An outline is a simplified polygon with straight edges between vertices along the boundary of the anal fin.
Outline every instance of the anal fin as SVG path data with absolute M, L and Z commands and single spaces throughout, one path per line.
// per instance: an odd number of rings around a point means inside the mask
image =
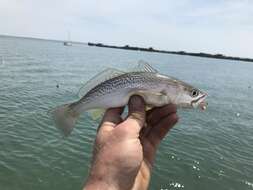
M 105 112 L 105 110 L 103 109 L 91 109 L 93 110 L 89 110 L 88 112 L 93 120 L 97 120 L 102 118 L 102 117 Z

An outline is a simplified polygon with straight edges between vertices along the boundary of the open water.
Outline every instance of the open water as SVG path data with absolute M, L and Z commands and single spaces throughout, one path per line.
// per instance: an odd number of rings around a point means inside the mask
M 136 62 L 141 59 L 149 62 L 162 73 L 173 76 L 188 82 L 208 92 L 208 109 L 204 112 L 196 110 L 179 110 L 180 121 L 173 129 L 160 146 L 152 176 L 150 189 L 158 190 L 163 189 L 210 190 L 242 190 L 253 189 L 253 63 L 164 54 L 101 48 L 78 44 L 68 47 L 59 42 L 4 37 L 0 37 L 0 190 L 58 190 L 81 189 L 87 176 L 91 157 L 92 147 L 98 122 L 92 120 L 84 114 L 78 122 L 75 129 L 69 138 L 64 139 L 54 125 L 52 120 L 47 111 L 58 105 L 77 100 L 77 92 L 84 82 L 107 67 L 114 67 L 118 69 L 123 69 L 134 67 Z M 59 88 L 55 88 L 58 83 Z

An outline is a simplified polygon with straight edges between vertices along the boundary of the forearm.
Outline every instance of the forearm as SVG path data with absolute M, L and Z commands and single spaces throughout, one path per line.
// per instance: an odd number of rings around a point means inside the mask
M 94 162 L 93 164 L 94 164 L 91 168 L 90 173 L 84 188 L 86 190 L 107 190 L 119 190 L 113 182 L 112 177 L 110 177 L 111 172 L 108 167 L 107 164 L 103 163 L 99 164 L 101 165 L 99 167 L 98 164 Z

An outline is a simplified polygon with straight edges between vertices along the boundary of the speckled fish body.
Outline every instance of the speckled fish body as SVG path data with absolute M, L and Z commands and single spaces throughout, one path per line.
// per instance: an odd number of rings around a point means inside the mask
M 126 105 L 130 97 L 135 94 L 142 96 L 147 104 L 153 107 L 157 106 L 161 106 L 165 105 L 169 103 L 173 103 L 179 106 L 184 107 L 190 107 L 191 103 L 187 103 L 187 97 L 184 102 L 181 93 L 185 93 L 196 89 L 189 85 L 183 82 L 176 79 L 155 73 L 143 72 L 134 72 L 130 73 L 126 73 L 103 82 L 92 89 L 79 100 L 70 106 L 78 111 L 99 108 L 103 108 L 105 109 L 113 107 L 118 107 Z
M 88 110 L 101 108 L 104 109 L 123 106 L 127 104 L 129 99 L 132 95 L 140 95 L 144 100 L 148 107 L 156 107 L 165 105 L 171 103 L 183 108 L 194 108 L 202 105 L 207 94 L 196 88 L 186 83 L 175 78 L 160 74 L 153 70 L 149 71 L 142 71 L 122 73 L 117 73 L 115 77 L 110 77 L 105 81 L 93 83 L 92 79 L 87 86 L 92 86 L 87 88 L 81 99 L 73 103 L 57 107 L 54 113 L 55 120 L 60 129 L 62 129 L 65 135 L 69 134 L 74 126 L 77 117 L 83 112 Z M 93 79 L 95 82 L 96 78 Z

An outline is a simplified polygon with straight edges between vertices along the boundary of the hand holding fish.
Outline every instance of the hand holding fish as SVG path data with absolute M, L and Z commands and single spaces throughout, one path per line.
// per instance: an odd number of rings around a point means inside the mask
M 133 189 L 148 189 L 151 173 L 152 166 L 154 162 L 156 152 L 158 145 L 172 127 L 177 123 L 178 119 L 176 112 L 176 106 L 171 104 L 150 110 L 146 112 L 144 100 L 138 96 L 132 96 L 129 101 L 128 105 L 129 111 L 128 116 L 124 121 L 121 116 L 123 108 L 113 108 L 108 110 L 105 114 L 100 127 L 98 131 L 94 149 L 93 159 L 89 177 L 84 188 L 87 190 L 104 189 L 116 190 Z

